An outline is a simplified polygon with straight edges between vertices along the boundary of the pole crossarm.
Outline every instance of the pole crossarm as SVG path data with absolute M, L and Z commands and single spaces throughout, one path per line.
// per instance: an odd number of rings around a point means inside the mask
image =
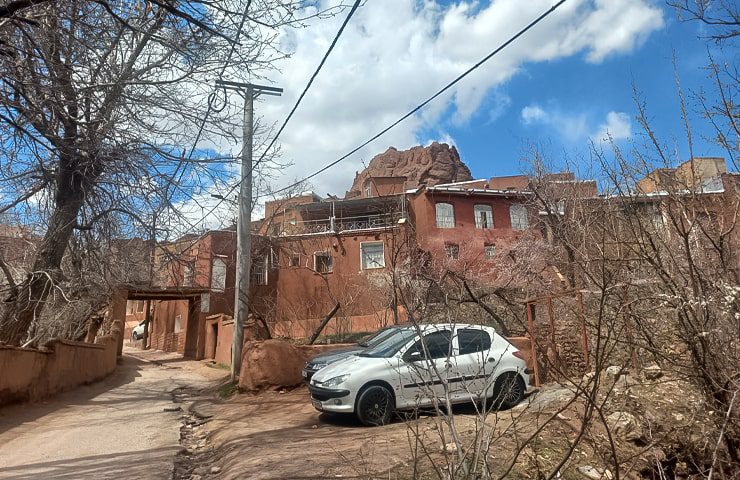
M 262 94 L 276 96 L 280 96 L 283 92 L 282 88 L 254 84 L 241 82 L 237 82 L 222 80 L 216 80 L 216 86 L 222 88 L 236 90 L 242 92 L 244 92 L 251 89 L 254 95 L 258 95 Z

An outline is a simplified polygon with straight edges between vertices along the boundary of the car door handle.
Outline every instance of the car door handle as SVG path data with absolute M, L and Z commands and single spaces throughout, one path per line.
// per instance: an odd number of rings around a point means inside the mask
M 488 363 L 494 363 L 495 361 L 496 360 L 492 357 L 488 358 Z

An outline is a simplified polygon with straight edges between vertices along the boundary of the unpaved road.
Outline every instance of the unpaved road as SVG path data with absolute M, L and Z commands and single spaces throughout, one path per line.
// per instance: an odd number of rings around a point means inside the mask
M 21 405 L 0 409 L 0 479 L 30 479 L 49 478 L 72 479 L 171 479 L 175 457 L 180 448 L 179 441 L 182 411 L 169 411 L 175 406 L 172 392 L 179 388 L 204 388 L 223 375 L 224 371 L 207 368 L 199 362 L 185 361 L 174 355 L 126 349 L 123 360 L 113 374 L 101 382 L 55 397 L 49 401 L 31 405 Z
M 431 457 L 442 466 L 441 448 L 451 440 L 442 418 L 427 414 L 407 421 L 396 419 L 389 425 L 373 428 L 363 427 L 354 417 L 320 414 L 311 405 L 308 390 L 303 387 L 288 392 L 267 391 L 256 395 L 246 394 L 235 395 L 227 401 L 208 405 L 207 401 L 198 405 L 198 410 L 212 417 L 201 429 L 213 450 L 188 456 L 188 465 L 178 471 L 175 478 L 179 480 L 189 479 L 191 473 L 199 474 L 203 480 L 262 480 L 352 478 L 383 478 L 387 479 L 438 478 L 436 474 L 420 474 L 414 470 L 414 457 L 425 470 L 431 471 L 427 461 Z M 507 456 L 514 451 L 512 434 L 506 430 L 516 418 L 521 432 L 530 431 L 536 428 L 540 413 L 551 414 L 560 403 L 571 397 L 566 388 L 551 388 L 529 398 L 513 409 L 489 415 L 487 421 L 499 434 L 487 433 L 493 437 L 504 436 L 492 450 Z M 457 431 L 469 437 L 476 427 L 475 407 L 462 405 L 454 408 Z M 212 466 L 219 468 L 218 475 L 202 474 Z

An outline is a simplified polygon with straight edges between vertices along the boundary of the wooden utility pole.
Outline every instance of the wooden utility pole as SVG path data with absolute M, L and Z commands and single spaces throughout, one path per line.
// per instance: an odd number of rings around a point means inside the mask
M 252 201 L 252 182 L 253 166 L 252 159 L 253 137 L 253 100 L 261 94 L 280 96 L 283 90 L 279 88 L 243 83 L 218 80 L 215 85 L 221 88 L 235 90 L 244 95 L 243 131 L 243 146 L 241 154 L 241 175 L 238 205 L 237 230 L 237 243 L 235 305 L 235 317 L 232 349 L 231 380 L 235 381 L 239 374 L 241 367 L 243 340 L 243 330 L 249 310 L 249 290 L 251 263 L 251 223 Z

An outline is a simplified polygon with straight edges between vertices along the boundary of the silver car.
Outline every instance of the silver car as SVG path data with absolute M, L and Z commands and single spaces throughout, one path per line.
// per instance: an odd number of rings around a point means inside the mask
M 388 423 L 396 410 L 408 410 L 432 405 L 435 401 L 449 402 L 453 404 L 474 401 L 488 401 L 492 406 L 508 408 L 520 402 L 529 388 L 529 372 L 522 354 L 491 327 L 477 325 L 449 324 L 435 324 L 399 328 L 372 347 L 336 362 L 316 372 L 309 383 L 312 405 L 321 412 L 352 413 L 365 425 L 382 425 Z

